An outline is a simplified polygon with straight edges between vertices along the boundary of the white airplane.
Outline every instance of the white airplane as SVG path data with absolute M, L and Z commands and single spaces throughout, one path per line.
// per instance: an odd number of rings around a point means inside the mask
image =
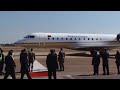
M 111 34 L 87 34 L 71 33 L 33 33 L 31 34 L 26 36 L 20 40 L 16 41 L 14 44 L 18 46 L 22 46 L 28 48 L 35 48 L 33 47 L 42 48 L 46 48 L 44 47 L 51 48 L 64 48 L 78 50 L 89 50 L 96 49 L 101 50 L 105 48 L 110 49 L 119 48 L 120 46 L 120 34 L 115 34 L 117 35 Z

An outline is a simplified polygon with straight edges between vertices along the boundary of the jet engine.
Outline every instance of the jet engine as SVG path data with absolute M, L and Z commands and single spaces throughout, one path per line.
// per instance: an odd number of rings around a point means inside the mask
M 118 42 L 119 40 L 120 42 L 120 33 L 119 33 L 116 38 Z

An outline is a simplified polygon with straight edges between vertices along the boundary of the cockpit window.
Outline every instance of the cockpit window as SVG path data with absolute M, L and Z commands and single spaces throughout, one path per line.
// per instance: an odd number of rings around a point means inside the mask
M 24 38 L 29 38 L 29 36 L 25 36 Z
M 28 35 L 23 38 L 35 38 L 35 36 L 33 35 Z
M 35 36 L 31 35 L 33 36 L 29 36 L 29 38 L 35 38 Z

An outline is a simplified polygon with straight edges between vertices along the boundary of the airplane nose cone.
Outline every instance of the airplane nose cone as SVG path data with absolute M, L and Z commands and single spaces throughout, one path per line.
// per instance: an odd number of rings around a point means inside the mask
M 20 41 L 16 41 L 16 42 L 13 43 L 15 44 L 20 44 Z
M 18 45 L 21 44 L 17 41 L 18 42 L 14 42 L 14 45 Z
M 19 43 L 18 42 L 14 42 L 15 45 Z
M 13 43 L 16 45 L 23 44 L 24 42 L 24 40 L 19 40 Z

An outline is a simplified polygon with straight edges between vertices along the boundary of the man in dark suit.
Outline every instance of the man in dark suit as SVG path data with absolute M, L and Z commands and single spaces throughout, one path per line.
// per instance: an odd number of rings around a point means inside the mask
M 28 79 L 32 79 L 29 73 L 29 72 L 28 68 L 29 70 L 28 62 L 28 55 L 26 49 L 22 50 L 20 54 L 20 58 L 21 70 L 21 79 L 23 79 L 25 73 L 27 75 Z
M 5 74 L 4 79 L 7 79 L 8 76 L 11 75 L 13 79 L 16 79 L 15 73 L 15 69 L 16 65 L 14 61 L 13 56 L 12 57 L 13 51 L 11 49 L 8 53 L 8 54 L 5 58 L 5 63 L 6 65 L 5 69 L 6 73 Z
M 109 75 L 109 61 L 108 63 L 109 53 L 108 54 L 107 49 L 104 49 L 104 51 L 101 56 L 102 56 L 103 62 L 103 75 L 106 75 L 106 69 L 107 71 L 107 75 Z
M 4 62 L 4 56 L 3 51 L 4 50 L 0 49 L 0 74 L 3 74 L 2 70 L 3 72 Z
M 118 50 L 115 56 L 116 60 L 115 62 L 117 67 L 118 74 L 120 74 L 120 54 Z
M 51 79 L 53 75 L 54 79 L 56 79 L 56 75 L 57 61 L 57 53 L 56 55 L 54 51 L 56 50 L 50 50 L 50 54 L 47 55 L 46 63 L 48 70 L 48 78 Z
M 93 75 L 97 75 L 95 74 L 99 75 L 99 68 L 100 60 L 100 56 L 101 55 L 97 54 L 97 50 L 94 50 L 92 62 L 94 72 Z

